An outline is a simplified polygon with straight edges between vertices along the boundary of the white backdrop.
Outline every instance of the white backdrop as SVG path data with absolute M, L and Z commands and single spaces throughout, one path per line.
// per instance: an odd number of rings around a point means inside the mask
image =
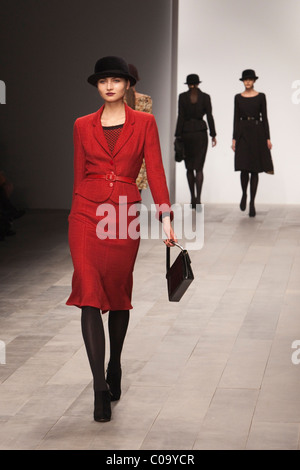
M 300 0 L 217 0 L 179 0 L 178 73 L 178 94 L 187 90 L 186 76 L 191 73 L 198 73 L 202 82 L 199 87 L 211 96 L 217 133 L 217 146 L 212 149 L 210 142 L 204 169 L 204 182 L 202 196 L 202 203 L 222 203 L 240 202 L 240 172 L 234 172 L 234 155 L 231 149 L 234 95 L 243 91 L 243 83 L 239 81 L 243 69 L 254 68 L 259 78 L 255 85 L 256 90 L 266 93 L 271 137 L 273 148 L 272 153 L 276 175 L 261 174 L 256 203 L 275 203 L 300 204 L 300 198 L 300 30 L 299 26 L 300 8 Z M 184 163 L 176 163 L 176 202 L 190 202 L 189 192 L 185 174 Z

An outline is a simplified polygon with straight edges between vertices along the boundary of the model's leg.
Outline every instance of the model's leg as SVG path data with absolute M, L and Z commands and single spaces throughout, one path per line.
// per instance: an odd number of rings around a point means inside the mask
M 196 206 L 195 187 L 195 181 L 194 170 L 187 170 L 186 176 L 187 174 L 187 179 L 191 196 L 191 202 L 192 208 L 195 208 Z
M 105 359 L 105 336 L 102 318 L 99 309 L 87 306 L 82 308 L 82 315 L 81 319 L 82 333 L 85 344 L 88 357 L 93 376 L 94 388 L 95 391 L 100 391 L 107 390 L 107 385 L 105 379 L 104 365 Z
M 252 171 L 251 175 L 250 186 L 250 201 L 249 216 L 251 217 L 255 217 L 256 213 L 255 206 L 255 199 L 257 191 L 258 184 L 259 178 L 258 173 L 253 173 Z
M 99 309 L 87 306 L 82 308 L 82 318 L 81 316 L 82 333 L 93 377 L 93 383 L 95 395 L 95 399 L 94 420 L 103 422 L 109 421 L 111 417 L 110 396 L 105 378 L 105 336 L 102 318 Z
M 243 211 L 245 211 L 246 207 L 247 197 L 247 189 L 249 181 L 249 173 L 246 171 L 241 171 L 240 179 L 241 179 L 242 194 L 242 198 L 240 204 L 240 209 Z
M 203 172 L 204 171 L 200 170 L 196 172 L 196 195 L 197 193 L 196 200 L 196 204 L 201 204 L 201 196 L 203 183 L 204 175 L 203 177 Z
M 109 311 L 108 325 L 110 342 L 110 358 L 107 371 L 107 379 L 111 393 L 111 400 L 114 401 L 119 399 L 121 394 L 121 377 L 122 373 L 121 364 L 121 355 L 123 346 L 129 323 L 129 310 Z

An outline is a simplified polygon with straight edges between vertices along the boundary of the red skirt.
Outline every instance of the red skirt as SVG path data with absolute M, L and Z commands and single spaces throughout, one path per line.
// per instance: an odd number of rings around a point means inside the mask
M 88 200 L 77 194 L 74 199 L 69 217 L 69 245 L 74 268 L 72 280 L 72 292 L 66 304 L 79 307 L 90 306 L 98 308 L 104 313 L 110 310 L 128 310 L 133 308 L 131 303 L 133 282 L 133 270 L 140 242 L 138 211 L 138 204 L 116 204 L 110 200 L 103 203 L 99 203 Z

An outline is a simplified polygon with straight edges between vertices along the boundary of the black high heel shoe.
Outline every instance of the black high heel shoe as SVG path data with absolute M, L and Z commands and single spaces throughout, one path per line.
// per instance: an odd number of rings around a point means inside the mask
M 110 421 L 111 417 L 111 396 L 109 390 L 104 390 L 106 391 L 95 391 L 94 410 L 94 420 L 98 422 L 106 422 Z
M 254 203 L 250 203 L 249 213 L 249 217 L 254 217 L 256 216 L 256 212 L 255 208 Z
M 109 365 L 107 369 L 107 374 L 106 381 L 109 386 L 109 389 L 111 397 L 111 401 L 116 401 L 120 399 L 121 393 L 121 383 L 122 371 L 120 367 L 117 371 L 111 371 L 109 367 Z
M 240 204 L 240 209 L 241 211 L 245 211 L 246 207 L 247 198 L 247 194 L 243 194 Z

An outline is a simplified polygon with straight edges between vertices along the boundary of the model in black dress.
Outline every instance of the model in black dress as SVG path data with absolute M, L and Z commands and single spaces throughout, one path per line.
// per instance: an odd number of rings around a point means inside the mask
M 210 135 L 212 138 L 212 144 L 213 148 L 217 144 L 215 127 L 210 96 L 202 92 L 198 87 L 200 82 L 198 74 L 191 74 L 187 76 L 186 84 L 190 87 L 188 91 L 180 94 L 178 102 L 178 115 L 175 136 L 182 139 L 184 146 L 185 160 L 185 165 L 187 172 L 187 179 L 191 195 L 191 204 L 194 209 L 197 204 L 201 204 L 201 194 L 203 182 L 203 168 L 205 161 L 208 146 L 207 123 L 203 118 L 206 114 Z
M 244 93 L 235 95 L 234 108 L 234 123 L 232 147 L 235 152 L 235 171 L 241 171 L 242 198 L 240 204 L 240 208 L 243 212 L 246 208 L 248 183 L 250 178 L 250 193 L 249 216 L 253 218 L 256 214 L 255 205 L 255 198 L 259 179 L 258 174 L 262 172 L 273 174 L 274 170 L 270 150 L 272 149 L 267 112 L 266 97 L 264 93 L 258 93 L 254 88 L 254 84 L 258 77 L 256 75 L 254 70 L 250 69 L 243 71 L 241 81 L 243 81 L 245 88 Z

